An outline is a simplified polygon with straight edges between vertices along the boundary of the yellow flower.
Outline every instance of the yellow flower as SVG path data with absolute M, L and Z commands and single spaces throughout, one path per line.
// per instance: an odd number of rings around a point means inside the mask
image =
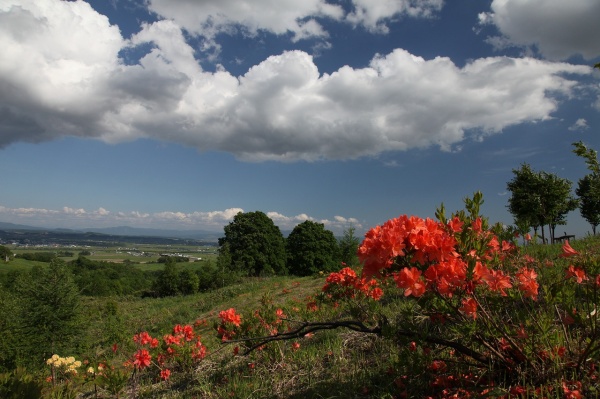
M 75 361 L 73 364 L 73 366 L 77 368 L 82 366 L 80 365 L 82 364 L 81 361 Z
M 71 357 L 66 358 L 66 364 L 71 364 L 75 362 L 75 358 L 73 356 L 69 356 Z
M 47 359 L 46 363 L 49 365 L 51 365 L 56 362 L 59 358 L 60 357 L 56 354 L 53 354 L 51 358 Z
M 89 367 L 87 370 L 88 373 L 91 374 L 95 374 L 95 371 L 93 367 Z

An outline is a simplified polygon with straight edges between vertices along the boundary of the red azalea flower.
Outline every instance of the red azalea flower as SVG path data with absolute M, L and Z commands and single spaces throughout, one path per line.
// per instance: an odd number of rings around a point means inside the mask
M 146 367 L 148 367 L 151 363 L 151 356 L 147 350 L 145 349 L 140 349 L 134 356 L 134 363 L 133 361 L 134 366 L 137 366 L 140 370 Z
M 425 290 L 425 284 L 420 277 L 422 273 L 421 271 L 414 267 L 410 269 L 406 268 L 397 273 L 395 273 L 393 277 L 398 287 L 405 289 L 404 295 L 407 296 L 412 295 L 416 297 L 419 297 L 424 294 Z
M 377 301 L 383 296 L 383 291 L 381 288 L 377 287 L 370 292 L 370 297 Z
M 563 257 L 569 257 L 574 256 L 579 254 L 579 252 L 578 252 L 571 247 L 568 240 L 566 240 L 562 247 L 563 252 L 558 256 Z
M 519 282 L 519 289 L 524 293 L 525 297 L 529 297 L 536 301 L 537 298 L 539 285 L 536 280 L 537 274 L 534 270 L 526 267 L 523 267 L 516 275 Z
M 462 306 L 459 310 L 463 312 L 474 319 L 476 319 L 477 315 L 477 302 L 472 298 L 466 298 L 462 300 Z
M 233 324 L 234 325 L 239 327 L 241 323 L 241 315 L 237 314 L 234 308 L 231 308 L 225 311 L 220 311 L 219 316 L 224 323 L 229 322 Z
M 161 379 L 166 381 L 167 380 L 169 379 L 171 372 L 169 369 L 163 369 L 165 370 L 161 370 L 160 375 Z
M 448 225 L 453 232 L 458 232 L 462 231 L 463 224 L 464 224 L 456 215 L 452 220 L 448 221 Z
M 570 265 L 566 272 L 566 278 L 574 277 L 579 285 L 580 284 L 585 280 L 589 280 L 585 273 L 585 271 L 581 268 Z
M 500 270 L 491 270 L 487 276 L 484 279 L 488 286 L 492 291 L 499 291 L 502 296 L 508 296 L 504 290 L 512 287 L 512 284 L 510 282 L 510 277 L 506 275 Z

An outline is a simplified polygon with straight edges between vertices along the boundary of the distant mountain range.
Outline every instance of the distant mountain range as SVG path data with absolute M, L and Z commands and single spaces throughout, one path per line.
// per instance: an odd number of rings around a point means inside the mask
M 80 234 L 84 235 L 88 233 L 96 233 L 96 235 L 102 235 L 124 237 L 153 237 L 197 240 L 216 243 L 219 238 L 223 236 L 223 232 L 219 232 L 204 230 L 178 230 L 164 229 L 138 228 L 127 226 L 122 226 L 103 228 L 67 229 L 63 228 L 48 228 L 17 224 L 0 221 L 0 230 L 7 232 L 34 232 L 39 233 L 44 232 L 60 234 L 76 235 Z

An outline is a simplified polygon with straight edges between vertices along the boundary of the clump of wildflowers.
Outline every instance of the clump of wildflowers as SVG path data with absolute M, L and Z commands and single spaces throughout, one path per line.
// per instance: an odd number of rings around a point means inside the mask
M 51 358 L 47 359 L 46 364 L 50 366 L 55 371 L 59 371 L 65 373 L 74 374 L 78 373 L 77 369 L 82 366 L 82 362 L 77 360 L 72 356 L 66 357 L 62 357 L 56 354 L 54 354 Z

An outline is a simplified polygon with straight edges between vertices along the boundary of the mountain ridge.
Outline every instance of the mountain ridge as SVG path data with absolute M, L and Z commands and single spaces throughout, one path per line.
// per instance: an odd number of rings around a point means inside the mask
M 130 237 L 156 237 L 167 238 L 190 239 L 217 241 L 223 234 L 222 232 L 198 229 L 192 230 L 161 229 L 151 228 L 142 228 L 127 226 L 120 226 L 97 228 L 92 227 L 75 229 L 69 228 L 59 228 L 43 227 L 11 223 L 0 221 L 0 230 L 9 231 L 33 231 L 38 232 L 45 231 L 59 233 L 68 233 L 77 234 L 94 233 Z

